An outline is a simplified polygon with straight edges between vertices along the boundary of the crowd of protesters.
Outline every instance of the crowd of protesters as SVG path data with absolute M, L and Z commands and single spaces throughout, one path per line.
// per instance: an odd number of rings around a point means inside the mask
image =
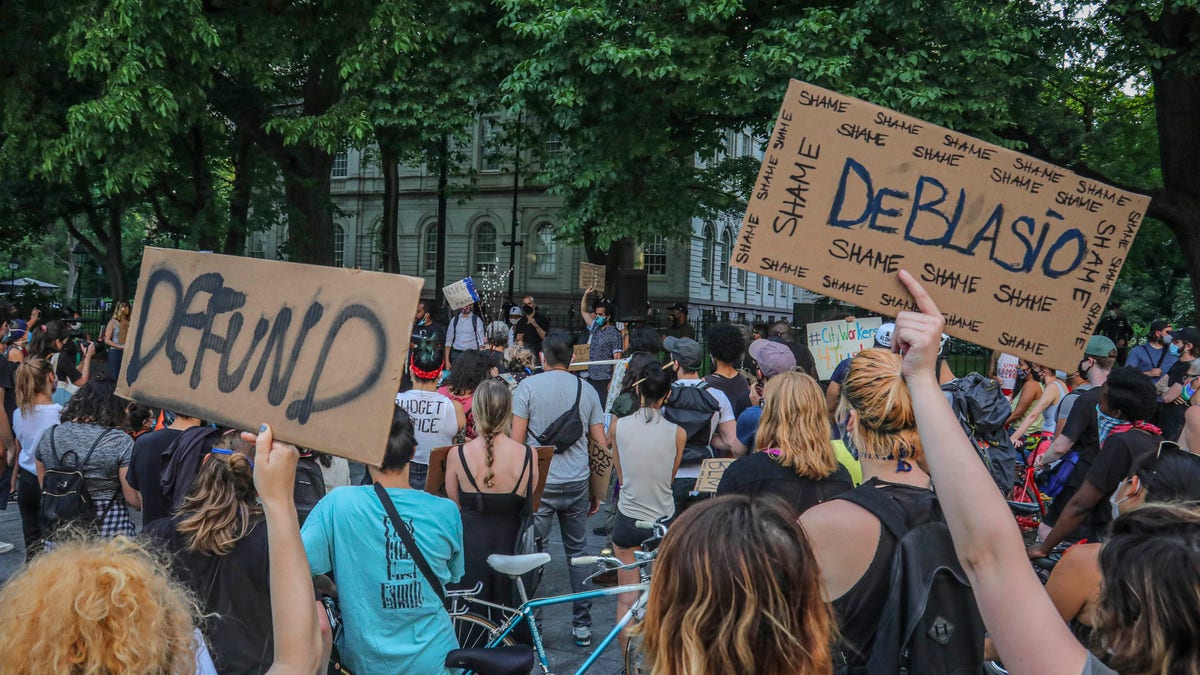
M 127 673 L 319 673 L 335 662 L 350 673 L 439 673 L 457 643 L 452 620 L 439 597 L 443 587 L 476 589 L 481 600 L 513 605 L 513 579 L 491 568 L 488 556 L 514 554 L 526 525 L 543 551 L 557 522 L 566 559 L 588 555 L 588 522 L 608 500 L 610 511 L 598 529 L 626 565 L 649 536 L 638 521 L 668 522 L 641 622 L 620 635 L 622 646 L 635 634 L 652 674 L 769 673 L 982 672 L 987 660 L 1015 673 L 1200 673 L 1200 508 L 1200 413 L 1196 409 L 1200 332 L 1158 321 L 1139 345 L 1118 313 L 1109 314 L 1072 372 L 998 353 L 988 374 L 1003 403 L 1001 440 L 1018 448 L 1013 485 L 1025 466 L 1055 486 L 1051 505 L 1032 537 L 1018 528 L 1017 507 L 988 470 L 987 449 L 953 409 L 942 386 L 956 378 L 944 354 L 943 317 L 915 278 L 899 273 L 920 310 L 902 313 L 875 333 L 876 344 L 839 364 L 828 382 L 818 381 L 814 359 L 785 321 L 753 330 L 721 322 L 705 329 L 702 346 L 678 303 L 665 330 L 617 322 L 614 305 L 588 291 L 580 302 L 581 326 L 554 327 L 530 296 L 490 324 L 469 304 L 442 326 L 422 301 L 380 465 L 351 466 L 276 440 L 266 424 L 255 433 L 215 427 L 180 410 L 150 410 L 115 394 L 131 306 L 119 302 L 103 333 L 109 375 L 93 372 L 94 343 L 77 341 L 67 321 L 22 320 L 0 301 L 8 352 L 0 370 L 6 413 L 0 421 L 7 484 L 20 510 L 26 564 L 0 591 L 0 672 Z M 611 450 L 615 471 L 607 494 L 593 493 L 588 444 Z M 575 601 L 570 635 L 579 648 L 592 644 L 592 603 Z M 700 487 L 701 468 L 717 458 L 731 459 L 712 493 Z M 577 338 L 563 328 L 586 334 L 588 364 L 572 369 Z M 898 585 L 927 599 L 919 613 L 897 600 Z M 588 568 L 569 566 L 572 591 L 587 591 Z M 1029 559 L 1058 561 L 1043 586 Z M 915 581 L 930 564 L 948 574 L 923 586 Z M 542 477 L 536 447 L 555 447 Z M 915 617 L 920 628 L 906 638 L 896 626 Z M 435 451 L 446 452 L 444 471 L 430 471 Z M 637 570 L 622 568 L 617 580 L 635 584 Z M 637 596 L 618 596 L 619 617 Z

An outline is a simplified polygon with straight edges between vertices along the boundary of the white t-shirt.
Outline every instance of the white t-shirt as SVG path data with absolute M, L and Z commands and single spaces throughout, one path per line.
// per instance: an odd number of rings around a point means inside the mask
M 1019 358 L 1014 355 L 1003 353 L 998 357 L 996 369 L 997 378 L 1003 391 L 1011 393 L 1015 389 L 1017 373 L 1019 369 Z
M 58 403 L 35 405 L 27 418 L 19 407 L 14 413 L 13 420 L 13 429 L 14 435 L 19 442 L 21 448 L 18 461 L 20 468 L 36 474 L 36 465 L 35 450 L 44 432 L 51 427 L 60 423 L 60 416 L 62 408 Z
M 450 321 L 447 328 L 447 344 L 454 350 L 463 351 L 481 349 L 484 345 L 486 340 L 484 323 L 477 315 L 471 314 L 465 317 L 459 312 Z
M 428 464 L 432 449 L 442 446 L 451 445 L 458 430 L 457 418 L 453 402 L 442 394 L 433 391 L 412 390 L 397 394 L 396 405 L 406 410 L 412 418 L 417 447 L 412 461 L 422 464 Z

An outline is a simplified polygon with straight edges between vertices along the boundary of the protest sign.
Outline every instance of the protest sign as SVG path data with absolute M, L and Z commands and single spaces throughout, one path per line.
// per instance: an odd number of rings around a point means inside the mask
M 590 357 L 590 345 L 585 344 L 578 344 L 573 347 L 573 352 L 572 363 L 583 363 L 588 361 Z M 577 365 L 570 365 L 568 371 L 577 372 L 587 370 L 589 366 Z
M 119 386 L 121 396 L 240 429 L 257 430 L 263 422 L 272 424 L 277 439 L 375 465 L 382 461 L 422 280 L 399 275 L 146 247 Z
M 914 306 L 895 273 L 904 268 L 922 281 L 945 316 L 948 334 L 1060 368 L 1074 370 L 1088 338 L 1092 335 L 1148 206 L 1149 198 L 1120 190 L 1045 162 L 887 109 L 802 82 L 792 81 L 768 142 L 731 264 L 890 316 Z
M 579 278 L 578 282 L 579 288 L 584 289 L 591 288 L 603 292 L 605 287 L 606 275 L 606 266 L 582 262 L 581 261 L 579 271 Z
M 610 476 L 613 471 L 614 462 L 612 450 L 598 444 L 589 437 L 588 442 L 590 477 L 590 497 L 600 500 L 605 500 L 608 491 Z
M 735 460 L 731 458 L 712 458 L 703 460 L 701 464 L 699 475 L 696 481 L 694 492 L 699 494 L 710 493 L 716 493 L 717 489 L 725 471 Z
M 452 310 L 457 310 L 463 307 L 479 301 L 480 297 L 475 287 L 473 279 L 470 276 L 464 279 L 449 285 L 443 288 L 443 293 L 447 303 Z
M 808 324 L 806 328 L 807 343 L 816 363 L 819 379 L 825 380 L 830 378 L 834 369 L 844 359 L 855 354 L 864 349 L 873 347 L 875 333 L 882 324 L 881 317 L 869 317 Z

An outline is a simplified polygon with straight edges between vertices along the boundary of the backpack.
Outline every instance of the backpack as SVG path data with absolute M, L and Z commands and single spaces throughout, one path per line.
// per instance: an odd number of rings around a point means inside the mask
M 1005 424 L 1012 411 L 1011 405 L 1003 393 L 997 381 L 974 372 L 941 386 L 959 422 L 1002 494 L 1009 494 L 1014 484 L 1019 456 L 1005 429 Z
M 889 589 L 864 673 L 879 675 L 898 673 L 928 675 L 983 673 L 985 628 L 967 577 L 957 557 L 948 527 L 933 491 L 912 491 L 914 499 L 905 498 L 903 502 L 888 491 L 877 488 L 879 482 L 873 479 L 860 487 L 834 498 L 850 501 L 872 513 L 898 542 L 892 560 Z
M 52 464 L 48 464 L 45 469 L 39 515 L 43 528 L 49 532 L 71 525 L 87 528 L 97 525 L 102 519 L 102 515 L 97 512 L 95 503 L 89 491 L 82 471 L 98 445 L 108 434 L 108 430 L 98 436 L 80 462 L 75 450 L 69 450 L 59 456 L 54 439 L 57 424 L 49 430 Z M 115 493 L 104 513 L 113 506 L 119 493 Z M 68 468 L 65 460 L 69 457 L 73 458 Z
M 553 445 L 555 454 L 560 454 L 568 450 L 584 436 L 585 429 L 580 416 L 579 406 L 581 401 L 582 387 L 582 380 L 577 377 L 577 394 L 574 404 L 565 411 L 545 428 L 542 433 L 534 436 L 542 446 Z
M 677 382 L 672 385 L 671 392 L 667 402 L 661 410 L 667 420 L 685 429 L 686 439 L 681 464 L 697 463 L 714 456 L 711 446 L 713 415 L 719 411 L 720 407 L 718 402 L 712 394 L 706 391 L 708 384 L 702 381 L 699 385 L 684 385 Z
M 325 496 L 326 492 L 323 474 L 316 458 L 310 453 L 305 453 L 300 456 L 297 464 L 294 488 L 294 500 L 298 511 L 301 525 L 316 505 L 319 500 Z

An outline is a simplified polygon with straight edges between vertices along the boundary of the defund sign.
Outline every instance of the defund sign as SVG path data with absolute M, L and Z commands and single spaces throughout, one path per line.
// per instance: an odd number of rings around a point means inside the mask
M 903 267 L 921 279 L 945 315 L 948 334 L 1065 370 L 1073 370 L 1101 315 L 1149 203 L 1148 197 L 1120 190 L 1024 155 L 863 101 L 793 80 L 768 143 L 732 260 L 733 265 L 891 316 L 914 306 L 895 273 Z
M 260 423 L 271 423 L 278 439 L 378 466 L 384 454 L 422 280 L 396 275 L 147 247 L 144 254 L 120 382 L 120 394 L 141 402 L 245 430 L 257 430 Z

